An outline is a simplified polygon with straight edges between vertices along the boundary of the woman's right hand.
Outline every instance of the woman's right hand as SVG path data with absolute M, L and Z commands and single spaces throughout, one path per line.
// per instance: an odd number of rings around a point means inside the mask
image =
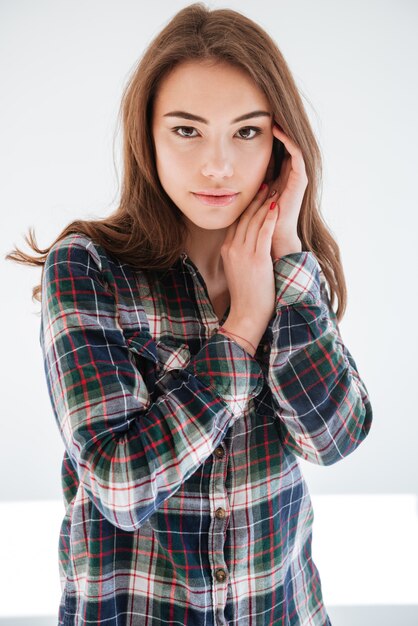
M 277 205 L 270 211 L 270 206 L 277 197 L 277 193 L 268 198 L 268 187 L 258 192 L 253 200 L 236 221 L 228 228 L 226 236 L 221 248 L 221 254 L 231 302 L 229 315 L 223 327 L 227 330 L 238 333 L 257 346 L 274 312 L 275 306 L 275 285 L 271 252 L 272 238 L 279 210 Z

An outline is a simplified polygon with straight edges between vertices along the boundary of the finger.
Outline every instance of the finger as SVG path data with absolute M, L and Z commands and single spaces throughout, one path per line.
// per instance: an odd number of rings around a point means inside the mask
M 290 172 L 292 167 L 290 155 L 286 155 L 283 160 L 281 164 L 280 172 L 278 177 L 274 183 L 275 188 L 276 188 L 280 194 L 286 187 Z
M 259 210 L 253 217 L 250 222 L 249 222 L 245 240 L 245 244 L 249 250 L 255 252 L 257 244 L 259 233 L 263 223 L 267 216 L 270 211 L 270 207 L 272 203 L 277 200 L 277 191 L 273 196 L 268 198 L 263 205 Z
M 277 186 L 273 189 L 268 186 L 263 192 L 264 197 L 261 198 L 261 204 L 257 204 L 249 209 L 246 213 L 242 218 L 243 222 L 241 226 L 240 237 L 241 237 L 240 241 L 242 244 L 246 242 L 248 235 L 248 230 L 253 220 L 256 218 L 258 226 L 258 228 L 260 224 L 262 219 L 262 215 L 259 217 L 259 213 L 262 208 L 270 205 L 272 200 L 274 200 L 277 194 Z M 253 232 L 253 237 L 252 241 L 255 242 L 254 236 L 257 236 Z
M 305 163 L 303 157 L 302 152 L 299 146 L 287 135 L 278 127 L 277 122 L 273 127 L 273 133 L 284 145 L 291 158 L 291 163 L 292 167 L 298 174 L 303 175 L 306 173 L 305 168 Z
M 267 256 L 271 256 L 272 239 L 280 209 L 276 202 L 273 208 L 268 210 L 262 225 L 259 231 L 256 246 L 255 253 Z
M 242 244 L 245 242 L 248 225 L 253 216 L 254 216 L 266 200 L 268 196 L 269 189 L 268 185 L 263 189 L 258 191 L 254 198 L 247 207 L 241 215 L 239 219 L 237 230 L 235 234 L 236 241 Z

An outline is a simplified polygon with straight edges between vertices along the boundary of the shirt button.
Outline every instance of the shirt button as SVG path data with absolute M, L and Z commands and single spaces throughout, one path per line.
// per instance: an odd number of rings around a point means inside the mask
M 218 569 L 215 574 L 216 580 L 219 582 L 224 582 L 226 578 L 226 573 L 224 569 Z
M 226 515 L 226 514 L 225 510 L 221 507 L 220 507 L 216 510 L 215 515 L 217 519 L 224 519 Z
M 269 345 L 267 344 L 265 344 L 263 348 L 263 352 L 266 353 L 269 351 Z
M 215 453 L 216 457 L 220 459 L 224 457 L 224 449 L 220 446 L 214 450 L 214 455 Z

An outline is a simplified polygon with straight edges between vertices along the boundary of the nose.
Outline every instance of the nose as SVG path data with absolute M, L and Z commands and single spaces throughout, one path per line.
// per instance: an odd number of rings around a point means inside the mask
M 229 154 L 221 142 L 218 142 L 209 149 L 209 153 L 201 170 L 202 174 L 207 177 L 220 178 L 231 177 L 233 173 L 233 165 Z

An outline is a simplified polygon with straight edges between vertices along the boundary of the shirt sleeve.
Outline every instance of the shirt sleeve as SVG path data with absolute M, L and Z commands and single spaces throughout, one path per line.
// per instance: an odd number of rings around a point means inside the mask
M 194 473 L 220 443 L 233 422 L 241 416 L 247 402 L 261 391 L 263 384 L 262 370 L 257 361 L 236 342 L 218 333 L 212 335 L 197 354 L 167 382 L 160 396 L 154 388 L 151 394 L 127 344 L 119 321 L 117 297 L 101 273 L 94 246 L 71 237 L 54 244 L 48 253 L 42 275 L 42 299 L 40 339 L 49 396 L 66 450 L 87 493 L 101 513 L 114 525 L 126 531 L 134 531 Z M 143 332 L 144 355 L 151 340 L 149 333 Z
M 330 304 L 324 275 L 312 251 L 288 254 L 273 262 L 276 291 L 276 311 L 272 323 L 272 341 L 268 370 L 268 380 L 284 444 L 301 457 L 316 464 L 331 465 L 351 453 L 363 440 L 370 430 L 372 419 L 372 410 L 367 389 L 359 374 L 354 359 L 342 341 L 335 314 Z

